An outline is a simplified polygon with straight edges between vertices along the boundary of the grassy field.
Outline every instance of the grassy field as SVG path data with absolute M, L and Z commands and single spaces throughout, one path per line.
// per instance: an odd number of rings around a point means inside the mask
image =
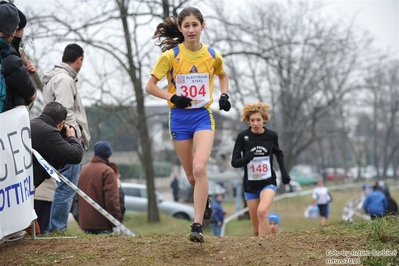
M 285 231 L 290 232 L 307 229 L 319 226 L 319 220 L 311 220 L 304 217 L 304 212 L 307 207 L 312 201 L 311 195 L 305 195 L 292 198 L 288 198 L 277 201 L 273 203 L 270 211 L 278 213 L 281 218 L 281 224 L 280 228 Z M 330 205 L 329 222 L 342 220 L 343 207 L 347 201 L 359 193 L 359 189 L 347 189 L 349 190 L 337 191 L 332 191 L 333 200 Z M 239 221 L 231 222 L 226 227 L 225 235 L 230 236 L 252 236 L 252 225 L 250 220 L 241 220 Z M 223 204 L 229 211 L 234 212 L 235 205 L 230 211 L 228 204 Z
M 283 199 L 273 203 L 271 211 L 279 213 L 281 217 L 281 228 L 287 232 L 294 232 L 300 230 L 311 229 L 319 226 L 319 221 L 306 219 L 304 216 L 304 211 L 311 202 L 311 195 L 305 195 L 292 198 Z M 137 235 L 144 235 L 168 233 L 176 233 L 189 232 L 191 223 L 187 221 L 174 219 L 165 215 L 161 215 L 161 224 L 151 224 L 147 223 L 147 214 L 131 215 L 127 214 L 125 218 L 124 225 Z M 333 200 L 330 206 L 330 216 L 328 222 L 341 221 L 342 219 L 343 208 L 346 202 L 351 198 L 361 193 L 361 189 L 357 188 L 353 188 L 340 191 L 332 191 Z M 252 225 L 250 220 L 233 220 L 226 227 L 225 236 L 252 236 Z M 222 204 L 228 216 L 236 213 L 236 203 L 232 201 L 226 202 Z M 83 234 L 75 221 L 68 223 L 68 234 Z M 399 190 L 390 191 L 394 199 L 399 200 Z M 204 235 L 212 235 L 211 227 L 209 226 L 204 228 Z M 312 189 L 312 187 L 304 187 L 303 190 Z
M 74 265 L 161 265 L 168 266 L 185 265 L 189 266 L 216 265 L 234 266 L 239 265 L 257 266 L 270 265 L 300 265 L 317 266 L 329 264 L 349 265 L 350 264 L 379 266 L 392 265 L 399 265 L 399 223 L 397 217 L 387 217 L 370 221 L 349 222 L 339 221 L 332 221 L 324 226 L 319 226 L 306 230 L 299 230 L 282 234 L 263 237 L 223 237 L 207 236 L 204 244 L 193 243 L 188 240 L 188 232 L 172 233 L 164 231 L 169 227 L 182 232 L 180 225 L 187 225 L 168 217 L 162 217 L 162 223 L 146 227 L 145 216 L 141 217 L 130 222 L 135 222 L 134 230 L 138 235 L 134 237 L 123 235 L 86 235 L 82 234 L 74 238 L 58 237 L 54 235 L 34 241 L 28 237 L 18 241 L 2 243 L 0 250 L 1 265 Z M 156 231 L 165 233 L 150 233 Z
M 302 265 L 317 266 L 335 263 L 348 265 L 347 259 L 360 265 L 399 265 L 399 223 L 397 217 L 387 217 L 369 222 L 360 220 L 353 222 L 341 221 L 343 207 L 347 200 L 360 193 L 361 189 L 333 191 L 334 200 L 331 205 L 330 219 L 325 226 L 320 226 L 318 222 L 306 220 L 303 215 L 304 210 L 311 201 L 310 195 L 286 199 L 274 202 L 272 210 L 281 214 L 282 228 L 288 233 L 261 237 L 253 237 L 250 220 L 234 220 L 228 224 L 225 237 L 214 237 L 209 227 L 205 230 L 206 240 L 204 244 L 192 243 L 188 239 L 191 222 L 172 218 L 161 214 L 161 223 L 148 224 L 146 214 L 136 215 L 127 215 L 124 224 L 135 233 L 136 237 L 124 235 L 84 235 L 75 222 L 70 222 L 67 234 L 54 233 L 33 242 L 29 236 L 19 241 L 2 243 L 0 250 L 1 265 L 144 265 L 196 265 L 254 265 Z M 224 206 L 229 216 L 235 212 L 235 202 L 224 202 Z M 399 200 L 399 190 L 391 191 L 393 198 Z M 351 253 L 362 251 L 362 255 Z

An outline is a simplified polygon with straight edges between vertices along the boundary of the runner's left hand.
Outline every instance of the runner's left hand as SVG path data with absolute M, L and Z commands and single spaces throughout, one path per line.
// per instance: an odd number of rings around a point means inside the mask
M 283 176 L 282 179 L 284 185 L 286 185 L 290 183 L 291 179 L 289 175 L 285 175 L 287 176 Z
M 220 110 L 229 111 L 231 107 L 231 105 L 228 99 L 229 99 L 229 97 L 226 93 L 222 93 L 222 94 L 219 100 L 219 106 Z

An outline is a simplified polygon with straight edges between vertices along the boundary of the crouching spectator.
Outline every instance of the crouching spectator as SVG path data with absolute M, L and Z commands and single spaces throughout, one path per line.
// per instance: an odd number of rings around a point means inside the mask
M 284 231 L 280 229 L 280 216 L 276 213 L 270 213 L 268 216 L 270 232 L 270 234 L 280 234 L 284 232 Z
M 78 184 L 79 188 L 117 220 L 121 222 L 121 215 L 117 177 L 114 171 L 109 165 L 109 159 L 112 154 L 112 149 L 110 145 L 107 141 L 98 141 L 94 147 L 94 155 L 89 163 L 84 166 L 81 172 Z M 105 234 L 112 233 L 114 225 L 97 210 L 87 202 L 80 196 L 78 197 L 79 219 L 79 226 L 86 234 Z
M 316 201 L 313 201 L 311 205 L 310 205 L 305 209 L 304 214 L 305 218 L 312 219 L 319 219 L 319 208 Z
M 376 218 L 381 218 L 384 214 L 388 206 L 388 202 L 386 197 L 384 193 L 380 191 L 378 185 L 374 185 L 372 193 L 368 194 L 363 204 L 364 211 L 370 215 L 372 221 Z
M 38 117 L 30 120 L 32 148 L 36 150 L 44 159 L 56 169 L 59 170 L 68 164 L 80 163 L 83 156 L 83 148 L 75 134 L 73 126 L 65 125 L 65 121 L 67 117 L 67 109 L 61 104 L 57 102 L 50 102 L 44 108 L 42 114 Z M 35 192 L 35 196 L 34 207 L 38 217 L 37 220 L 42 233 L 47 233 L 50 217 L 51 206 L 56 186 L 56 181 L 50 178 L 49 174 L 40 164 L 34 156 L 33 164 L 33 168 Z

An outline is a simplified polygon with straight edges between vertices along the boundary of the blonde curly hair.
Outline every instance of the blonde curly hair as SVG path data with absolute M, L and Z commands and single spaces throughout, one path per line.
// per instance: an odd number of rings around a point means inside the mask
M 269 108 L 271 108 L 271 105 L 268 104 L 263 102 L 259 102 L 255 103 L 245 104 L 241 115 L 241 120 L 244 121 L 249 122 L 249 119 L 252 114 L 257 113 L 259 112 L 264 120 L 264 124 L 265 123 L 270 120 L 270 116 L 271 117 L 268 111 Z

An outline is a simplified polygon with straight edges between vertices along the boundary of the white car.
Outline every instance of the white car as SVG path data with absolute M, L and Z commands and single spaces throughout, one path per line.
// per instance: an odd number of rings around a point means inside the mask
M 126 212 L 136 214 L 146 212 L 148 204 L 147 189 L 146 185 L 131 183 L 122 183 L 122 188 L 125 194 L 125 204 Z M 171 216 L 175 218 L 183 219 L 191 221 L 195 220 L 194 219 L 194 210 L 191 206 L 181 203 L 167 200 L 164 196 L 157 191 L 155 191 L 156 201 L 157 199 L 158 208 L 160 212 Z
M 179 187 L 178 198 L 184 202 L 193 202 L 193 196 L 194 190 L 193 188 L 188 181 L 186 177 L 182 177 L 180 178 L 179 179 Z M 211 199 L 217 195 L 218 194 L 220 194 L 224 195 L 226 191 L 226 189 L 215 181 L 210 179 L 208 179 L 208 195 Z
M 276 179 L 277 187 L 280 192 L 298 192 L 302 190 L 300 183 L 292 179 L 292 176 L 290 183 L 287 185 L 283 185 L 282 182 L 281 172 L 278 170 L 274 172 L 276 173 Z

